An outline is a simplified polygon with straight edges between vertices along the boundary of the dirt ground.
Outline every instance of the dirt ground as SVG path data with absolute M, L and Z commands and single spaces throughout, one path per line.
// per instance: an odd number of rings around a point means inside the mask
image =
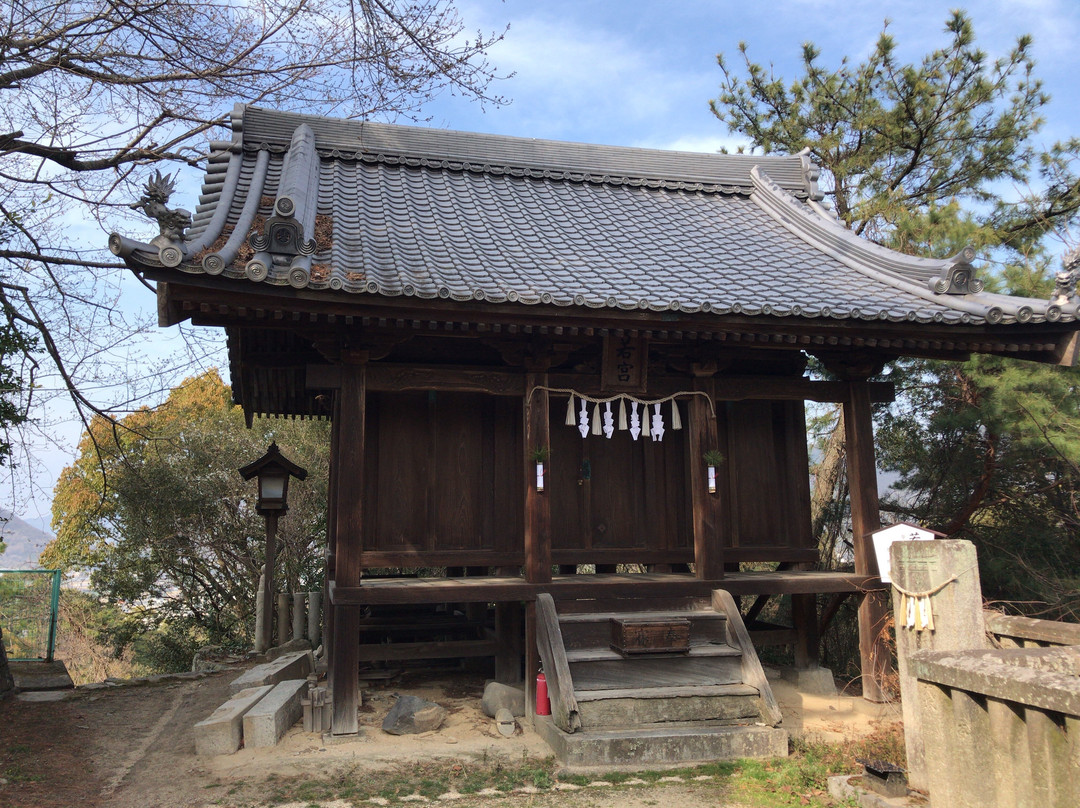
M 389 770 L 438 764 L 465 772 L 471 767 L 511 766 L 551 756 L 548 746 L 527 727 L 511 738 L 503 738 L 480 710 L 483 679 L 463 674 L 407 679 L 367 688 L 360 718 L 365 730 L 359 740 L 326 745 L 321 738 L 294 726 L 274 749 L 242 749 L 232 756 L 202 757 L 195 755 L 193 727 L 228 697 L 228 684 L 238 673 L 232 670 L 197 680 L 91 690 L 80 688 L 63 701 L 39 702 L 9 700 L 0 704 L 0 808 L 202 808 L 214 805 L 258 806 L 281 803 L 277 785 L 292 778 L 360 778 Z M 867 733 L 883 723 L 899 721 L 899 705 L 873 705 L 856 698 L 810 696 L 800 693 L 778 676 L 772 681 L 789 732 L 826 740 L 839 740 Z M 589 788 L 535 794 L 458 798 L 455 805 L 512 806 L 636 806 L 678 804 L 681 808 L 716 807 L 717 791 L 703 792 L 693 784 L 662 782 L 634 789 Z M 437 701 L 449 710 L 448 720 L 439 731 L 415 736 L 390 736 L 378 727 L 400 691 Z M 349 802 L 308 802 L 293 803 L 293 808 L 347 808 Z

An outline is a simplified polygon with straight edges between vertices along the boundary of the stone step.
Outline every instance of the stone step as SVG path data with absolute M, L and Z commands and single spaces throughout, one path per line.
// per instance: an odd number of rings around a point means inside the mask
M 302 717 L 302 698 L 307 692 L 307 680 L 289 680 L 280 682 L 244 715 L 243 724 L 244 748 L 274 746 L 286 731 Z
M 207 718 L 194 725 L 196 752 L 200 755 L 217 755 L 232 754 L 239 749 L 243 736 L 243 716 L 273 689 L 273 685 L 264 685 L 243 690 L 235 694 L 218 708 Z
M 548 716 L 534 718 L 534 729 L 553 748 L 562 765 L 574 767 L 633 765 L 641 768 L 691 762 L 787 756 L 788 751 L 788 736 L 784 730 L 758 726 L 722 726 L 625 728 L 609 730 L 589 730 L 567 733 L 557 728 Z
M 643 612 L 629 611 L 570 614 L 560 614 L 560 628 L 566 649 L 596 647 L 609 647 L 612 636 L 611 619 L 661 621 L 684 619 L 690 621 L 690 643 L 700 643 L 714 641 L 727 642 L 726 618 L 723 614 L 710 610 L 668 610 Z
M 676 724 L 699 727 L 702 722 L 754 721 L 760 718 L 759 695 L 755 688 L 742 684 L 690 687 L 645 687 L 634 689 L 608 690 L 574 690 L 583 729 L 638 728 Z
M 658 687 L 670 687 L 724 685 L 742 683 L 742 664 L 741 655 L 718 649 L 718 653 L 708 655 L 623 657 L 612 651 L 610 656 L 594 654 L 570 663 L 569 667 L 575 691 L 633 689 L 643 686 Z

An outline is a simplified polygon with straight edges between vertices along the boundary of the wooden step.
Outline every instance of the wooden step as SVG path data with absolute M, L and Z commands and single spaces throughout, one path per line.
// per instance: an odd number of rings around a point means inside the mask
M 593 647 L 608 647 L 612 636 L 611 619 L 654 621 L 689 620 L 691 644 L 713 641 L 725 642 L 727 637 L 726 618 L 723 614 L 710 610 L 666 610 L 662 611 L 611 611 L 594 613 L 560 614 L 559 620 L 565 646 L 568 650 Z
M 643 659 L 677 659 L 691 657 L 717 657 L 740 656 L 740 651 L 725 643 L 705 642 L 691 645 L 687 653 L 671 653 L 641 654 L 626 656 L 609 647 L 597 647 L 569 649 L 565 652 L 568 663 L 611 660 L 622 660 L 631 661 Z
M 725 650 L 718 654 L 691 656 L 634 657 L 624 658 L 613 652 L 602 658 L 582 659 L 568 663 L 575 691 L 631 689 L 645 686 L 656 687 L 704 686 L 742 683 L 742 656 L 730 649 Z
M 755 697 L 759 694 L 756 688 L 742 683 L 735 684 L 679 687 L 653 687 L 649 686 L 620 690 L 575 690 L 575 697 L 579 703 L 598 700 L 631 698 L 650 699 L 674 698 L 687 696 L 704 697 L 742 696 L 750 695 Z

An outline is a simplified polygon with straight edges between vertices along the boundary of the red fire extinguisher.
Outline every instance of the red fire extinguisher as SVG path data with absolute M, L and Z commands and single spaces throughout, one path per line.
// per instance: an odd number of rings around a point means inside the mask
M 543 672 L 538 672 L 536 680 L 536 714 L 542 716 L 547 716 L 551 714 L 546 678 Z

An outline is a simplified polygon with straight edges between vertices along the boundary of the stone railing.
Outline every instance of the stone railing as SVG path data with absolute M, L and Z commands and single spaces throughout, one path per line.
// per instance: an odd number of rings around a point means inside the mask
M 998 642 L 1002 648 L 1040 648 L 1066 646 L 1080 646 L 1080 624 L 1062 622 L 1007 615 L 987 609 L 984 613 L 986 629 Z
M 919 720 L 925 753 L 926 775 L 932 804 L 951 808 L 988 807 L 1074 808 L 1080 804 L 1080 659 L 1080 647 L 956 651 L 923 651 L 912 654 L 911 669 L 918 681 Z

